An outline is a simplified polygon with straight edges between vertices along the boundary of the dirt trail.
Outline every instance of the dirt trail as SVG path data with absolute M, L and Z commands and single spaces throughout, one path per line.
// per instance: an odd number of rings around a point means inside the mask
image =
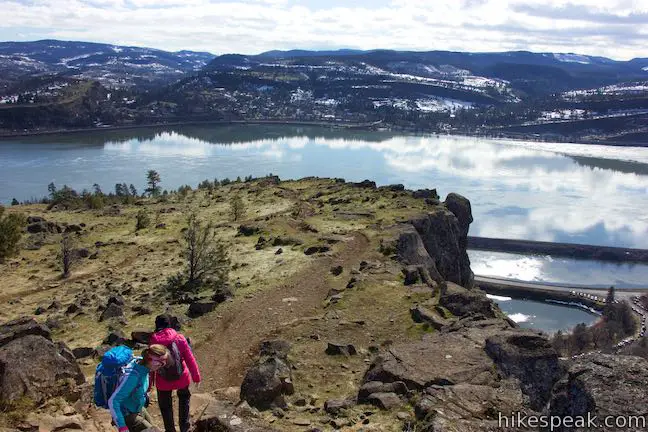
M 196 330 L 202 334 L 209 334 L 209 338 L 204 342 L 196 344 L 195 350 L 203 376 L 205 390 L 240 385 L 246 369 L 254 359 L 260 342 L 276 334 L 282 323 L 301 318 L 317 315 L 323 312 L 322 305 L 331 287 L 328 282 L 331 266 L 340 265 L 347 269 L 358 265 L 369 246 L 369 241 L 363 233 L 353 232 L 348 240 L 338 245 L 338 251 L 333 255 L 316 258 L 309 266 L 286 279 L 283 284 L 266 289 L 224 311 L 219 319 L 215 316 L 196 324 Z M 297 298 L 295 302 L 282 301 L 289 298 Z

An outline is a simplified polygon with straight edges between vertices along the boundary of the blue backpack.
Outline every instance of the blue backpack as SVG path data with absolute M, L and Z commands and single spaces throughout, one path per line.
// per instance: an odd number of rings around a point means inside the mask
M 96 369 L 95 375 L 94 394 L 94 402 L 96 406 L 108 409 L 108 402 L 128 368 L 131 367 L 136 360 L 131 349 L 125 346 L 117 346 L 106 352 Z

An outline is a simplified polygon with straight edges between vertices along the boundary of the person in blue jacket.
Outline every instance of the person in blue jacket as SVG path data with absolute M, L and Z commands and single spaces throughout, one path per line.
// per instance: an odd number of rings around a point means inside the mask
M 168 352 L 166 347 L 162 345 L 152 345 L 143 351 L 141 359 L 132 363 L 126 370 L 117 387 L 110 398 L 108 404 L 114 422 L 120 432 L 140 432 L 153 427 L 151 418 L 145 408 L 147 402 L 149 385 L 149 373 L 157 370 L 163 366 L 168 358 Z

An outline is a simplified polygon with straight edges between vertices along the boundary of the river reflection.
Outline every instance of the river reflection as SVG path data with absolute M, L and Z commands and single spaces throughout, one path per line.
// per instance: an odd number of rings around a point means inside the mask
M 474 138 L 396 135 L 392 133 L 349 131 L 307 127 L 239 125 L 235 126 L 199 126 L 165 129 L 101 132 L 0 141 L 0 201 L 9 202 L 13 196 L 22 199 L 45 195 L 47 183 L 67 184 L 82 190 L 97 182 L 107 191 L 117 182 L 133 183 L 142 190 L 145 170 L 156 169 L 162 175 L 163 187 L 174 188 L 184 184 L 194 185 L 206 178 L 220 178 L 273 173 L 285 178 L 312 176 L 341 177 L 351 181 L 373 179 L 379 184 L 402 183 L 409 188 L 437 188 L 442 196 L 456 191 L 471 199 L 475 219 L 470 235 L 648 248 L 648 148 L 615 148 L 599 146 L 508 142 Z

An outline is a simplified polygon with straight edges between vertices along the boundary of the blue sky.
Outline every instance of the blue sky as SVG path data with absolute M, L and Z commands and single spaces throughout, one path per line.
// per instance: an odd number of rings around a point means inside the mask
M 91 41 L 152 47 L 169 50 L 191 49 L 221 53 L 256 53 L 273 49 L 324 49 L 335 48 L 488 51 L 523 50 L 554 52 L 572 52 L 623 59 L 648 56 L 648 0 L 362 0 L 356 1 L 334 0 L 60 0 L 0 0 L 3 17 L 0 21 L 0 40 L 33 40 L 47 38 Z

